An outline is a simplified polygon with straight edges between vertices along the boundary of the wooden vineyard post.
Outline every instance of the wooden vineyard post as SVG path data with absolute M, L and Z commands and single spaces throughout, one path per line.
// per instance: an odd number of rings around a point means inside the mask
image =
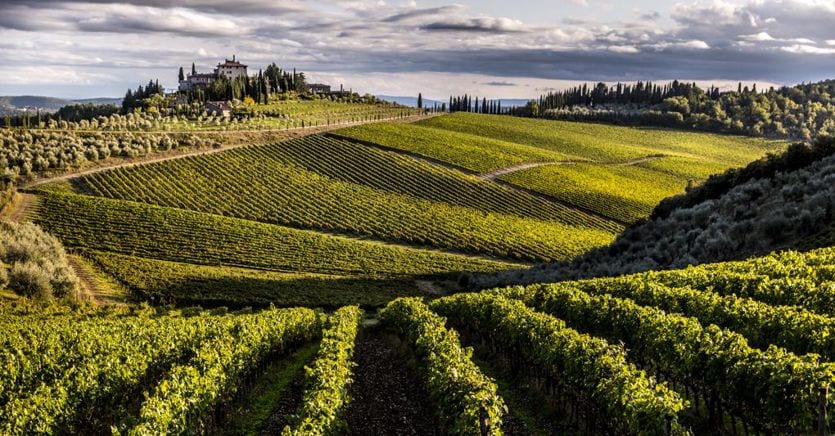
M 826 386 L 821 387 L 819 391 L 818 418 L 818 432 L 819 436 L 828 436 L 828 427 L 827 420 L 828 422 L 827 411 L 828 395 L 828 391 L 829 385 L 824 385 Z

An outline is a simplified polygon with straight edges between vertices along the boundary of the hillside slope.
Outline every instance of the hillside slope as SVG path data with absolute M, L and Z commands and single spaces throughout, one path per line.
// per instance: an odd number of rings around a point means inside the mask
M 546 282 L 581 277 L 607 276 L 652 270 L 684 267 L 690 265 L 729 260 L 736 260 L 777 250 L 793 248 L 810 248 L 832 245 L 833 212 L 835 208 L 835 138 L 824 138 L 810 146 L 796 145 L 784 154 L 767 158 L 753 163 L 743 170 L 732 170 L 722 176 L 714 177 L 707 187 L 662 204 L 650 220 L 630 227 L 609 246 L 595 250 L 574 261 L 541 266 L 526 272 L 500 274 L 501 277 L 476 278 L 475 286 L 484 287 L 497 284 Z M 670 207 L 675 202 L 679 207 Z

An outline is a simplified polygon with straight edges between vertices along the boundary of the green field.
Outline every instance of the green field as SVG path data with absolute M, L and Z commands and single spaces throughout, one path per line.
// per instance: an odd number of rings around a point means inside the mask
M 659 129 L 637 128 L 464 113 L 456 113 L 417 122 L 407 128 L 385 123 L 366 125 L 339 130 L 336 134 L 357 140 L 420 155 L 490 177 L 496 177 L 517 186 L 547 195 L 566 204 L 572 205 L 621 223 L 632 223 L 648 216 L 656 204 L 664 198 L 684 192 L 688 184 L 700 182 L 712 174 L 743 165 L 785 145 L 780 141 Z M 528 169 L 524 164 L 544 164 Z
M 360 326 L 362 311 L 350 304 L 328 315 L 308 309 L 273 309 L 257 312 L 198 309 L 167 310 L 144 308 L 98 309 L 0 305 L 2 337 L 4 370 L 0 377 L 0 427 L 6 433 L 97 433 L 113 428 L 140 434 L 194 432 L 224 425 L 213 419 L 217 410 L 235 409 L 235 421 L 261 416 L 254 426 L 266 430 L 263 411 L 284 394 L 281 423 L 301 434 L 335 428 L 353 404 L 369 401 L 369 392 L 353 383 L 369 363 L 368 349 L 358 346 L 370 335 L 389 335 L 412 359 L 392 363 L 416 369 L 415 378 L 403 379 L 428 393 L 427 399 L 404 398 L 407 407 L 419 400 L 437 419 L 431 426 L 457 433 L 486 427 L 493 435 L 525 416 L 526 433 L 558 428 L 565 432 L 702 434 L 731 433 L 746 429 L 772 433 L 814 433 L 820 424 L 834 424 L 818 410 L 835 406 L 834 396 L 820 394 L 835 381 L 830 361 L 835 357 L 835 302 L 833 249 L 805 253 L 787 252 L 744 261 L 713 264 L 685 269 L 465 293 L 433 299 L 397 298 L 380 311 L 380 327 Z M 148 287 L 218 281 L 208 292 L 222 299 L 225 286 L 265 280 L 260 296 L 287 291 L 290 298 L 315 298 L 321 287 L 294 296 L 279 282 L 315 277 L 309 274 L 268 273 L 227 267 L 189 266 L 88 250 L 85 255 L 120 278 Z M 516 401 L 507 409 L 508 398 L 519 399 L 543 378 L 552 388 L 536 393 L 536 406 Z M 283 362 L 293 362 L 299 349 L 316 350 L 295 365 L 311 369 L 277 376 Z M 59 193 L 44 197 L 42 209 L 70 206 Z M 298 376 L 304 379 L 298 395 L 285 388 Z M 712 416 L 704 407 L 713 400 L 722 402 Z M 583 403 L 583 420 L 573 415 L 577 403 Z M 119 203 L 92 198 L 83 205 L 93 210 L 95 202 Z M 125 227 L 116 231 L 124 238 L 135 233 Z M 496 367 L 513 368 L 512 378 Z M 129 264 L 131 271 L 114 272 Z M 277 386 L 273 393 L 262 382 Z
M 614 162 L 661 154 L 708 159 L 732 166 L 744 165 L 760 156 L 767 150 L 777 150 L 783 142 L 757 138 L 689 132 L 667 129 L 623 127 L 590 123 L 581 123 L 462 113 L 418 121 L 417 125 L 464 133 L 531 146 L 597 162 Z
M 572 159 L 571 155 L 547 150 L 519 143 L 508 141 L 416 123 L 412 124 L 379 123 L 367 125 L 357 126 L 339 130 L 338 135 L 357 140 L 369 142 L 393 149 L 400 150 L 447 163 L 477 173 L 483 173 L 527 162 L 551 162 Z
M 83 255 L 103 272 L 113 277 L 132 292 L 136 298 L 181 305 L 199 304 L 208 305 L 273 305 L 281 307 L 333 307 L 351 304 L 360 304 L 366 306 L 380 306 L 401 295 L 424 295 L 412 279 L 328 275 L 311 273 L 290 273 L 222 266 L 210 266 L 158 260 L 105 252 L 85 251 Z
M 577 164 L 575 165 L 558 165 L 537 167 L 504 175 L 501 179 L 560 199 L 572 204 L 592 210 L 604 216 L 623 222 L 634 222 L 648 216 L 654 207 L 664 198 L 682 192 L 687 185 L 687 180 L 670 174 L 638 166 L 606 166 L 591 164 Z
M 488 272 L 523 267 L 522 265 L 328 234 L 191 211 L 81 195 L 43 192 L 40 196 L 35 222 L 57 237 L 70 249 L 82 250 L 104 270 L 141 298 L 154 296 L 173 301 L 215 304 L 259 304 L 333 306 L 349 301 L 378 306 L 396 296 L 420 294 L 415 280 L 456 280 L 459 273 L 474 271 Z
M 322 230 L 387 241 L 525 261 L 545 261 L 572 258 L 592 248 L 609 242 L 620 229 L 618 225 L 548 201 L 407 157 L 348 142 L 314 136 L 265 146 L 242 148 L 221 153 L 105 172 L 83 177 L 74 183 L 78 192 L 117 199 L 141 202 L 306 229 Z

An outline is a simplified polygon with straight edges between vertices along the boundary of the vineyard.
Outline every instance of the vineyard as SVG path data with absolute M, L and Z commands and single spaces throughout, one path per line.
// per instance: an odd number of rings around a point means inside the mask
M 405 157 L 338 140 L 315 136 L 265 146 L 241 148 L 223 153 L 111 171 L 84 177 L 75 182 L 77 191 L 112 198 L 180 208 L 305 229 L 322 229 L 342 234 L 373 237 L 382 240 L 524 261 L 567 259 L 610 241 L 620 228 L 615 224 L 542 199 Z
M 280 136 L 285 132 L 315 127 L 398 119 L 421 115 L 422 111 L 385 104 L 358 104 L 316 100 L 309 101 L 289 100 L 249 107 L 245 110 L 226 115 L 206 112 L 164 115 L 158 112 L 138 112 L 97 117 L 74 122 L 50 120 L 26 129 L 0 128 L 0 176 L 13 180 L 19 177 L 27 179 L 37 176 L 83 167 L 112 158 L 135 158 L 180 149 L 196 149 L 220 146 L 250 132 L 262 132 Z
M 451 164 L 475 173 L 482 173 L 528 162 L 555 162 L 576 159 L 574 156 L 508 141 L 415 124 L 403 125 L 396 125 L 389 123 L 376 124 L 357 126 L 339 130 L 337 135 L 355 140 L 379 145 L 385 147 L 419 155 L 423 157 Z
M 658 203 L 665 198 L 683 191 L 687 184 L 687 180 L 670 174 L 638 166 L 607 166 L 591 164 L 543 166 L 515 172 L 502 176 L 502 180 L 540 192 L 574 205 L 580 206 L 617 221 L 631 223 L 647 217 Z
M 308 309 L 269 309 L 260 312 L 192 309 L 168 310 L 144 308 L 96 309 L 39 308 L 33 305 L 0 305 L 4 372 L 0 376 L 0 427 L 6 435 L 39 432 L 95 432 L 111 428 L 130 434 L 210 433 L 232 419 L 244 419 L 264 374 L 313 343 L 316 351 L 302 354 L 307 370 L 292 373 L 292 382 L 276 384 L 273 417 L 257 420 L 259 431 L 288 435 L 362 432 L 366 410 L 356 401 L 368 401 L 368 383 L 357 383 L 356 376 L 365 370 L 367 348 L 358 346 L 372 336 L 396 343 L 396 365 L 406 365 L 411 390 L 399 407 L 427 407 L 432 411 L 418 419 L 446 434 L 536 434 L 556 432 L 606 434 L 809 434 L 827 430 L 833 423 L 825 411 L 835 403 L 829 389 L 835 381 L 832 310 L 811 301 L 825 301 L 835 274 L 835 254 L 828 249 L 805 253 L 783 253 L 746 261 L 619 277 L 498 289 L 445 296 L 428 301 L 418 298 L 395 298 L 379 314 L 379 325 L 361 323 L 363 312 L 348 304 L 328 315 Z M 800 296 L 780 293 L 790 276 L 820 295 L 805 304 Z M 518 401 L 526 396 L 537 399 L 535 405 Z M 106 413 L 89 414 L 107 404 Z M 111 256 L 88 252 L 91 259 Z
M 506 123 L 490 123 L 490 118 L 460 114 L 405 124 L 376 124 L 175 159 L 92 172 L 24 190 L 35 198 L 25 216 L 58 240 L 44 239 L 60 259 L 82 261 L 128 291 L 131 300 L 151 303 L 121 307 L 47 306 L 22 298 L 0 300 L 0 368 L 0 434 L 202 434 L 233 433 L 298 435 L 408 433 L 480 435 L 577 434 L 826 434 L 833 423 L 835 355 L 835 251 L 785 252 L 748 260 L 628 275 L 463 292 L 478 286 L 478 277 L 517 277 L 539 269 L 531 263 L 569 260 L 609 243 L 629 223 L 643 219 L 660 199 L 685 189 L 687 182 L 756 157 L 780 144 L 756 140 L 677 133 L 674 145 L 654 131 L 509 119 Z M 260 106 L 253 118 L 330 120 L 342 103 L 320 101 L 311 106 L 289 101 Z M 16 268 L 17 245 L 5 247 L 0 272 Z M 56 151 L 61 138 L 44 130 Z M 558 163 L 503 172 L 529 163 Z M 173 132 L 192 128 L 170 120 Z
M 487 177 L 496 177 L 502 181 L 549 197 L 620 223 L 632 223 L 647 217 L 658 202 L 666 197 L 683 192 L 687 186 L 732 167 L 743 165 L 771 151 L 778 150 L 785 145 L 779 141 L 651 129 L 640 129 L 589 124 L 456 113 L 448 116 L 431 118 L 405 126 L 382 123 L 359 126 L 338 130 L 334 135 L 417 155 Z

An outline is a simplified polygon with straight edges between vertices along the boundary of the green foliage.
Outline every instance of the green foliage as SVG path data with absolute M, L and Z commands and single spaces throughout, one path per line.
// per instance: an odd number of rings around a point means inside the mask
M 835 382 L 835 374 L 831 365 L 825 363 L 816 355 L 797 356 L 773 345 L 764 350 L 752 348 L 742 335 L 714 326 L 703 327 L 696 319 L 667 313 L 660 309 L 640 306 L 633 301 L 605 295 L 596 296 L 559 284 L 500 290 L 494 292 L 521 299 L 534 308 L 563 319 L 573 327 L 614 340 L 624 341 L 634 358 L 681 383 L 713 405 L 721 404 L 720 415 L 725 411 L 740 418 L 760 431 L 783 433 L 787 432 L 802 433 L 817 428 L 817 407 L 820 396 L 819 389 Z M 835 403 L 835 398 L 828 397 L 829 404 Z
M 558 119 L 691 128 L 709 131 L 760 136 L 789 137 L 807 140 L 815 137 L 835 134 L 835 99 L 835 80 L 771 89 L 761 93 L 740 84 L 736 92 L 722 92 L 718 89 L 702 90 L 694 84 L 675 81 L 662 87 L 652 83 L 620 84 L 609 87 L 601 82 L 595 87 L 584 86 L 540 97 L 544 112 L 541 116 Z M 532 116 L 522 111 L 515 111 L 517 115 Z
M 50 285 L 50 279 L 46 271 L 34 263 L 25 263 L 17 262 L 12 265 L 8 275 L 8 287 L 22 296 L 46 300 L 52 297 L 52 289 Z
M 611 241 L 613 232 L 620 229 L 617 225 L 547 201 L 409 158 L 330 138 L 310 137 L 265 146 L 241 148 L 221 153 L 105 172 L 85 177 L 78 184 L 78 190 L 117 199 L 137 201 L 283 225 L 375 237 L 379 239 L 520 260 L 549 260 L 570 258 Z
M 286 351 L 317 336 L 321 327 L 318 314 L 308 309 L 269 310 L 260 314 L 231 317 L 234 323 L 225 333 L 209 338 L 194 350 L 195 356 L 187 363 L 173 366 L 162 381 L 148 395 L 143 403 L 136 423 L 127 430 L 129 435 L 191 434 L 209 431 L 213 413 L 216 407 L 234 396 L 241 384 L 269 355 Z
M 514 265 L 457 255 L 370 242 L 202 213 L 71 194 L 46 194 L 41 197 L 36 221 L 70 247 L 91 249 L 141 257 L 202 265 L 219 265 L 286 272 L 302 272 L 390 277 L 421 275 L 440 275 L 461 271 L 492 271 L 509 268 Z
M 133 314 L 121 312 L 69 312 L 65 309 L 35 310 L 25 314 L 6 313 L 0 322 L 3 334 L 0 357 L 4 370 L 0 376 L 0 431 L 5 434 L 108 432 L 111 424 L 123 429 L 134 421 L 130 416 L 131 404 L 140 396 L 145 383 L 170 371 L 168 378 L 153 390 L 154 394 L 146 400 L 154 405 L 143 406 L 143 429 L 153 418 L 154 428 L 175 428 L 204 419 L 207 408 L 216 407 L 217 393 L 232 394 L 243 371 L 251 369 L 265 353 L 291 343 L 310 340 L 318 334 L 318 315 L 309 309 L 275 310 L 242 317 L 178 316 L 150 317 L 139 309 Z M 185 386 L 191 387 L 187 401 L 174 402 L 175 396 Z M 172 403 L 188 408 L 189 413 L 171 417 Z M 198 366 L 188 367 L 177 364 L 184 359 Z M 223 381 L 204 378 L 225 375 Z M 163 391 L 168 402 L 158 401 Z
M 5 289 L 8 284 L 9 279 L 8 275 L 7 266 L 1 260 L 0 262 L 0 289 Z
M 632 300 L 639 304 L 653 306 L 672 313 L 679 313 L 697 318 L 704 324 L 715 324 L 741 334 L 754 346 L 765 348 L 772 344 L 785 348 L 798 354 L 818 353 L 828 360 L 835 359 L 835 318 L 812 313 L 801 308 L 789 306 L 773 306 L 759 301 L 730 294 L 723 296 L 713 292 L 697 290 L 687 287 L 669 287 L 656 283 L 649 277 L 638 276 L 571 282 L 572 286 L 588 293 L 600 295 L 607 294 Z
M 306 387 L 297 423 L 284 429 L 281 435 L 328 435 L 337 434 L 344 426 L 341 415 L 350 399 L 348 393 L 349 387 L 352 381 L 352 361 L 356 338 L 363 316 L 362 312 L 357 306 L 348 306 L 339 309 L 328 318 L 328 326 L 324 331 L 317 356 L 311 366 L 306 368 L 305 383 Z
M 115 278 L 139 299 L 180 304 L 205 304 L 264 305 L 273 304 L 280 307 L 334 307 L 351 304 L 359 304 L 365 306 L 381 306 L 396 297 L 422 294 L 412 280 L 395 278 L 387 279 L 358 276 L 343 276 L 303 273 L 287 273 L 219 266 L 210 266 L 157 260 L 96 251 L 85 251 L 83 256 L 92 260 L 101 271 Z
M 445 434 L 470 435 L 501 435 L 502 416 L 507 412 L 503 399 L 498 395 L 495 382 L 483 374 L 471 359 L 472 351 L 461 346 L 456 332 L 445 327 L 445 320 L 432 312 L 420 299 L 403 299 L 392 301 L 381 313 L 382 322 L 397 332 L 415 350 L 423 370 L 423 380 L 431 397 L 438 406 Z
M 19 224 L 0 222 L 0 262 L 10 265 L 5 285 L 11 290 L 22 296 L 46 300 L 56 297 L 74 299 L 78 290 L 78 279 L 69 265 L 66 253 L 60 242 L 37 226 L 29 223 Z
M 728 170 L 724 173 L 712 175 L 701 185 L 683 195 L 672 197 L 660 202 L 652 214 L 652 218 L 663 218 L 668 216 L 677 209 L 691 207 L 708 200 L 718 198 L 737 186 L 754 179 L 770 178 L 779 172 L 786 172 L 800 169 L 835 153 L 835 138 L 820 138 L 810 145 L 799 143 L 792 144 L 782 153 L 771 154 L 753 162 L 742 168 Z
M 113 157 L 139 157 L 174 148 L 195 148 L 208 147 L 211 143 L 211 138 L 203 136 L 184 134 L 138 134 L 127 132 L 91 132 L 27 130 L 12 130 L 0 129 L 0 171 L 6 171 L 11 175 L 29 176 L 46 173 L 50 171 L 65 170 Z
M 528 162 L 549 162 L 569 159 L 570 155 L 545 150 L 527 145 L 433 127 L 429 123 L 405 124 L 380 123 L 351 127 L 337 131 L 337 135 L 411 153 L 450 164 L 477 173 L 483 173 Z
M 653 271 L 633 276 L 638 280 L 662 283 L 672 287 L 688 287 L 717 293 L 726 296 L 737 296 L 757 300 L 772 305 L 798 306 L 822 315 L 831 316 L 835 315 L 835 255 L 832 248 L 825 248 L 804 253 L 788 251 L 743 261 L 701 265 L 681 270 Z
M 521 360 L 531 373 L 562 386 L 564 392 L 592 402 L 600 415 L 606 417 L 603 427 L 638 434 L 660 434 L 669 424 L 675 433 L 685 433 L 677 418 L 687 404 L 672 390 L 650 378 L 627 362 L 625 349 L 594 337 L 578 333 L 559 319 L 533 311 L 519 302 L 488 294 L 460 294 L 433 301 L 430 307 L 451 320 L 455 326 L 465 327 L 475 332 L 512 359 Z

